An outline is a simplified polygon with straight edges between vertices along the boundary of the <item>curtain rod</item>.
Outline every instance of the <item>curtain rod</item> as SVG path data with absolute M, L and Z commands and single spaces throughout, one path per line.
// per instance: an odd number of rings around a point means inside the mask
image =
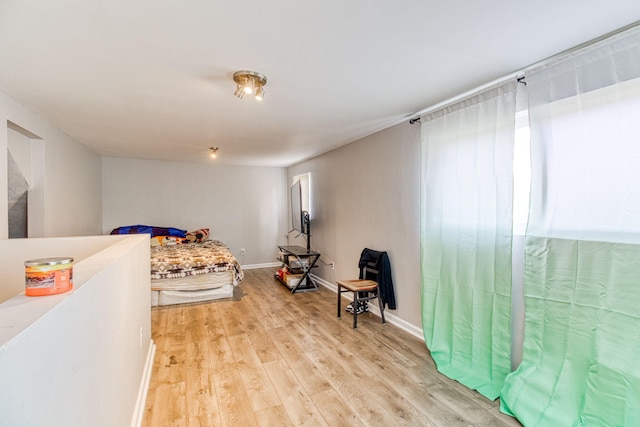
M 420 117 L 426 113 L 439 109 L 445 106 L 464 99 L 492 86 L 500 84 L 515 77 L 519 83 L 527 84 L 524 78 L 524 74 L 529 71 L 554 61 L 564 56 L 572 53 L 606 39 L 636 27 L 640 26 L 640 20 L 635 22 L 573 47 L 539 61 L 507 75 L 450 98 L 412 114 L 409 123 L 413 124 L 420 121 Z
M 413 114 L 414 117 L 409 120 L 410 125 L 420 121 L 421 116 L 426 113 L 436 110 L 464 99 L 472 96 L 490 87 L 497 85 L 517 77 L 519 81 L 523 72 L 517 71 L 477 87 L 441 102 L 432 106 L 428 107 Z
M 525 76 L 520 72 L 516 72 L 503 77 L 471 90 L 442 102 L 419 112 L 417 116 L 410 119 L 408 123 L 413 124 L 417 122 L 421 122 L 421 115 L 433 111 L 462 100 L 468 97 L 470 97 L 490 87 L 498 85 L 515 77 L 518 83 L 526 85 Z

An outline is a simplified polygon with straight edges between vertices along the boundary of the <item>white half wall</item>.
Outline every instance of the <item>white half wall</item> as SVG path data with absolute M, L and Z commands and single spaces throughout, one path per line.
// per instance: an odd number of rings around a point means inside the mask
M 140 416 L 139 392 L 146 377 L 148 358 L 151 350 L 149 240 L 147 235 L 130 236 L 104 236 L 61 239 L 30 239 L 0 240 L 0 268 L 3 272 L 2 287 L 8 282 L 18 282 L 24 287 L 24 260 L 44 256 L 74 256 L 79 260 L 74 266 L 74 290 L 63 294 L 41 297 L 16 296 L 0 304 L 0 424 L 4 427 L 73 426 L 132 426 Z
M 0 267 L 2 271 L 2 279 L 0 283 L 0 304 L 13 297 L 24 293 L 25 289 L 25 277 L 24 260 L 37 259 L 51 257 L 73 257 L 76 264 L 111 245 L 116 240 L 102 239 L 94 237 L 69 237 L 67 238 L 44 238 L 22 239 L 0 240 Z
M 277 255 L 277 244 L 284 242 L 287 206 L 286 168 L 239 166 L 209 163 L 172 162 L 104 157 L 103 162 L 103 233 L 107 234 L 116 227 L 139 224 L 173 227 L 189 230 L 201 228 L 210 228 L 212 238 L 226 243 L 242 265 L 269 263 L 274 261 Z M 240 254 L 243 247 L 246 254 Z
M 357 278 L 360 253 L 364 247 L 389 253 L 392 268 L 397 308 L 390 314 L 422 330 L 421 317 L 420 235 L 420 125 L 409 125 L 408 121 L 289 168 L 288 173 L 288 186 L 295 175 L 311 172 L 311 216 L 312 248 L 322 253 L 322 262 L 335 262 L 335 271 L 321 262 L 314 274 L 331 284 L 340 279 Z M 301 238 L 293 239 L 293 233 L 288 244 L 306 245 Z
M 8 238 L 7 166 L 8 122 L 13 123 L 34 136 L 42 140 L 42 149 L 33 150 L 38 160 L 31 163 L 31 176 L 43 177 L 36 180 L 38 187 L 32 190 L 41 194 L 44 201 L 41 212 L 33 212 L 40 222 L 37 237 L 77 236 L 101 234 L 102 216 L 101 173 L 101 157 L 95 152 L 61 132 L 44 118 L 33 112 L 4 93 L 0 91 L 0 199 L 6 202 L 0 202 L 0 239 Z

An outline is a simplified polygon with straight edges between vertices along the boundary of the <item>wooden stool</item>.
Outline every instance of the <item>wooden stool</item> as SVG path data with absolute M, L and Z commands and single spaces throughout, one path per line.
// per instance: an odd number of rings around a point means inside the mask
M 337 316 L 341 318 L 341 294 L 344 292 L 353 292 L 353 306 L 354 310 L 353 315 L 353 328 L 357 328 L 358 307 L 360 304 L 376 298 L 378 299 L 382 323 L 385 323 L 384 312 L 384 304 L 379 296 L 378 283 L 372 280 L 355 279 L 357 280 L 345 280 L 337 281 L 338 292 L 337 311 Z

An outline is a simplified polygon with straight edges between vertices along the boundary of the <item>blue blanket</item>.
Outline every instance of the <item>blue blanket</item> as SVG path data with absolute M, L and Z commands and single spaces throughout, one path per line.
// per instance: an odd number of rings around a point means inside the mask
M 114 235 L 117 234 L 149 234 L 153 237 L 160 236 L 172 236 L 185 238 L 186 236 L 187 230 L 183 230 L 171 227 L 162 227 L 143 225 L 131 225 L 129 226 L 124 226 L 113 229 L 110 234 Z

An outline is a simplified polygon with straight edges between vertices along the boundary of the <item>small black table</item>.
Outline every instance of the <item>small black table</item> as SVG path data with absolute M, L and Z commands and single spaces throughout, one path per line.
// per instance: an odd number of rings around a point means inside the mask
M 295 286 L 291 287 L 276 274 L 276 278 L 286 286 L 290 288 L 291 292 L 313 290 L 317 289 L 317 285 L 313 279 L 309 276 L 312 268 L 316 267 L 316 263 L 322 254 L 312 251 L 300 246 L 278 246 L 281 255 L 279 261 L 295 274 L 302 274 L 299 281 Z

